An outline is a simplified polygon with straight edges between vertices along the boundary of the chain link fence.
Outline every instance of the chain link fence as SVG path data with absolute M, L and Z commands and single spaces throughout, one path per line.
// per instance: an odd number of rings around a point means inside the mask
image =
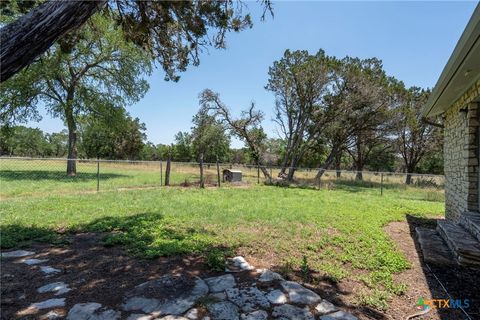
M 411 174 L 410 185 L 406 184 L 406 173 L 362 171 L 360 180 L 356 171 L 340 170 L 324 170 L 320 179 L 316 178 L 319 168 L 296 168 L 293 181 L 288 182 L 280 178 L 281 172 L 279 167 L 216 163 L 204 163 L 200 171 L 200 163 L 171 162 L 168 175 L 167 161 L 87 160 L 89 159 L 76 159 L 76 172 L 73 176 L 66 173 L 67 159 L 1 157 L 0 162 L 0 197 L 5 198 L 34 195 L 45 195 L 55 193 L 85 193 L 109 190 L 116 190 L 142 188 L 156 188 L 165 186 L 200 187 L 236 186 L 262 184 L 317 189 L 337 189 L 357 192 L 361 188 L 373 189 L 380 195 L 393 190 L 400 196 L 414 197 L 422 200 L 443 201 L 444 193 L 444 177 L 439 175 Z M 242 182 L 229 182 L 224 179 L 224 170 L 239 170 L 242 174 Z

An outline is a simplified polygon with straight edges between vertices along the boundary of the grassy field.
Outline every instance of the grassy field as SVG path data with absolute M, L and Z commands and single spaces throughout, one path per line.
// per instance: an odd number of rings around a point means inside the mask
M 59 233 L 84 231 L 111 232 L 104 240 L 105 245 L 122 245 L 132 254 L 147 258 L 180 254 L 197 253 L 204 254 L 208 261 L 217 261 L 219 256 L 240 250 L 259 260 L 266 258 L 284 273 L 294 270 L 305 270 L 305 281 L 314 281 L 308 277 L 309 270 L 323 275 L 334 281 L 341 281 L 348 277 L 362 282 L 365 288 L 356 294 L 357 302 L 385 310 L 389 299 L 404 292 L 406 285 L 393 281 L 393 275 L 409 268 L 409 263 L 396 249 L 382 228 L 391 221 L 404 221 L 407 214 L 419 216 L 440 215 L 443 211 L 443 193 L 438 190 L 390 187 L 382 197 L 369 183 L 361 184 L 350 182 L 319 190 L 255 185 L 245 188 L 213 188 L 205 189 L 177 187 L 87 194 L 52 194 L 39 197 L 8 197 L 1 201 L 0 223 L 2 248 L 18 247 L 33 239 L 55 242 L 63 240 Z M 21 189 L 23 182 L 2 180 L 2 193 Z M 40 183 L 36 188 L 47 190 L 53 187 L 53 182 L 47 187 Z
M 68 193 L 97 191 L 97 168 L 99 173 L 99 190 L 113 190 L 125 188 L 159 187 L 164 184 L 166 164 L 164 160 L 161 167 L 160 162 L 144 162 L 100 161 L 98 169 L 96 161 L 77 161 L 77 176 L 71 177 L 66 175 L 66 160 L 48 159 L 23 160 L 18 159 L 0 158 L 0 197 L 5 198 L 9 197 L 42 195 L 54 193 Z M 178 163 L 171 163 L 170 185 L 183 185 L 198 184 L 200 177 L 198 164 Z M 207 184 L 217 184 L 217 173 L 215 165 L 205 165 L 204 173 Z M 257 183 L 257 169 L 243 167 L 244 182 Z M 220 171 L 229 167 L 223 165 Z
M 88 192 L 93 192 L 97 190 L 97 170 L 99 168 L 98 182 L 100 191 L 130 188 L 141 188 L 160 187 L 165 177 L 165 161 L 161 167 L 160 162 L 130 162 L 100 161 L 97 169 L 97 161 L 77 160 L 77 175 L 71 178 L 65 174 L 66 160 L 46 159 L 25 160 L 4 158 L 0 158 L 0 198 L 43 196 L 57 193 L 62 194 Z M 341 178 L 337 178 L 334 171 L 327 171 L 322 178 L 320 185 L 314 178 L 317 170 L 301 169 L 296 171 L 295 178 L 297 187 L 310 188 L 337 189 L 354 191 L 358 187 L 368 187 L 374 189 L 379 193 L 382 179 L 380 174 L 364 172 L 364 181 L 355 181 L 355 172 L 343 172 Z M 413 186 L 406 186 L 404 182 L 405 176 L 401 174 L 384 174 L 383 179 L 384 193 L 390 193 L 403 197 L 434 201 L 443 201 L 443 176 L 413 176 Z M 172 163 L 170 185 L 193 185 L 198 184 L 200 179 L 198 164 Z M 248 184 L 267 183 L 272 181 L 257 176 L 257 169 L 252 166 L 245 166 L 237 165 L 232 167 L 241 170 L 243 174 L 243 181 Z M 204 165 L 204 172 L 207 185 L 213 185 L 217 183 L 217 173 L 215 165 Z M 268 169 L 274 178 L 278 175 L 279 169 Z M 220 171 L 230 167 L 230 165 L 220 165 Z

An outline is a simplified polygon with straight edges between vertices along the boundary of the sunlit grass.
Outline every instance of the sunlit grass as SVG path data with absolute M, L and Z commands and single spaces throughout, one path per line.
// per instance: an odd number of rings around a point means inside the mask
M 380 309 L 384 308 L 393 297 L 405 291 L 405 285 L 393 281 L 393 275 L 409 268 L 409 262 L 395 249 L 394 245 L 382 228 L 391 221 L 404 221 L 407 214 L 425 216 L 442 214 L 444 207 L 443 202 L 434 199 L 422 200 L 417 198 L 414 190 L 392 189 L 380 196 L 378 189 L 350 186 L 343 188 L 314 190 L 310 189 L 263 186 L 254 186 L 247 188 L 233 188 L 207 189 L 171 187 L 152 190 L 135 190 L 86 194 L 12 198 L 1 201 L 0 219 L 2 247 L 16 247 L 29 240 L 41 238 L 45 241 L 60 241 L 57 230 L 76 232 L 81 231 L 112 232 L 104 240 L 104 245 L 122 245 L 132 254 L 146 258 L 191 253 L 207 254 L 213 250 L 241 250 L 261 261 L 267 255 L 277 270 L 300 270 L 307 262 L 309 268 L 335 281 L 343 281 L 347 276 L 362 283 L 366 289 L 358 296 L 358 303 L 368 304 Z

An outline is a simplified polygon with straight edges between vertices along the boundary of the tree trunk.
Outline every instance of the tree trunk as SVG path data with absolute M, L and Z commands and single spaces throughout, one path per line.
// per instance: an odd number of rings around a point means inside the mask
M 76 170 L 77 148 L 77 127 L 73 115 L 71 108 L 65 111 L 66 115 L 66 119 L 68 131 L 68 144 L 67 167 L 67 176 L 76 176 Z
M 249 143 L 251 152 L 252 152 L 254 164 L 255 162 L 257 166 L 260 166 L 260 169 L 264 175 L 264 176 L 266 179 L 270 179 L 271 178 L 269 173 L 265 166 L 263 166 L 260 160 L 259 152 L 256 151 L 256 148 L 254 148 L 253 144 L 251 144 L 247 139 L 247 143 Z M 231 165 L 230 168 L 231 169 L 232 169 Z
M 262 172 L 264 176 L 267 180 L 271 180 L 271 176 L 268 171 L 266 167 L 261 165 L 260 164 L 260 169 Z
M 415 170 L 415 166 L 409 165 L 406 166 L 406 171 L 407 171 L 405 183 L 408 185 L 410 185 L 412 182 L 412 174 Z
M 408 186 L 409 185 L 411 184 L 411 180 L 412 176 L 411 174 L 407 173 L 405 182 Z
M 336 177 L 339 178 L 341 177 L 341 158 L 342 154 L 343 153 L 339 152 L 335 155 L 335 163 Z
M 363 162 L 359 159 L 356 164 L 356 180 L 361 181 L 363 180 L 363 171 L 364 167 Z
M 79 27 L 85 23 L 94 13 L 104 6 L 106 0 L 98 1 L 49 1 L 35 8 L 15 21 L 0 29 L 0 40 L 1 44 L 0 53 L 0 63 L 1 67 L 0 76 L 0 82 L 5 81 L 31 63 L 39 56 L 45 52 L 53 43 L 66 33 Z
M 315 180 L 318 181 L 320 180 L 324 173 L 330 166 L 333 162 L 337 153 L 337 149 L 335 146 L 332 150 L 324 163 L 320 168 L 316 175 Z
M 290 167 L 288 171 L 287 177 L 287 181 L 292 182 L 294 177 L 294 175 L 296 168 L 294 167 Z
M 299 159 L 299 157 L 295 156 L 293 156 L 292 160 L 288 169 L 287 180 L 287 181 L 292 182 L 294 177 L 295 171 L 296 171 Z

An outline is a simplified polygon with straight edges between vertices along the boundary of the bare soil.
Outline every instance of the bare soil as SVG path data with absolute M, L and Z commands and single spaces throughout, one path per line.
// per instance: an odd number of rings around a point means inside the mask
M 394 222 L 385 227 L 385 230 L 390 236 L 398 248 L 412 264 L 410 269 L 396 276 L 396 280 L 401 281 L 408 284 L 408 291 L 404 296 L 391 302 L 389 310 L 387 314 L 395 319 L 404 319 L 397 316 L 418 312 L 415 308 L 419 298 L 430 299 L 470 299 L 470 307 L 465 309 L 470 319 L 480 319 L 480 269 L 459 266 L 429 265 L 424 263 L 419 245 L 416 239 L 415 232 L 415 227 L 435 228 L 437 219 L 427 219 L 408 216 L 406 222 Z M 462 310 L 453 308 L 434 309 L 419 319 L 439 319 L 446 320 L 469 319 Z
M 49 310 L 38 313 L 20 313 L 32 303 L 43 301 L 52 297 L 51 293 L 37 293 L 36 289 L 50 282 L 62 281 L 68 284 L 73 290 L 66 294 L 66 307 L 54 309 L 64 316 L 75 303 L 97 302 L 108 308 L 117 309 L 122 304 L 125 293 L 131 290 L 138 284 L 167 274 L 206 277 L 220 274 L 209 271 L 203 258 L 193 255 L 143 260 L 128 255 L 119 247 L 104 247 L 99 243 L 104 234 L 85 233 L 74 235 L 69 238 L 69 244 L 61 247 L 36 242 L 24 249 L 36 251 L 35 259 L 49 259 L 45 264 L 63 271 L 48 278 L 39 270 L 39 266 L 31 266 L 21 263 L 21 259 L 4 259 L 0 260 L 1 272 L 1 319 L 40 319 Z M 431 299 L 449 298 L 433 275 L 434 272 L 453 298 L 470 298 L 473 306 L 467 310 L 472 319 L 480 319 L 480 309 L 479 270 L 464 268 L 443 268 L 439 266 L 429 266 L 432 272 L 423 263 L 412 231 L 416 225 L 433 226 L 432 221 L 415 220 L 411 219 L 407 222 L 394 222 L 384 228 L 412 265 L 410 269 L 396 276 L 396 280 L 408 283 L 407 293 L 390 301 L 390 308 L 386 313 L 365 307 L 354 306 L 354 294 L 365 285 L 348 279 L 337 283 L 322 278 L 313 285 L 305 285 L 333 303 L 363 319 L 402 319 L 419 311 L 416 307 L 418 298 Z M 420 319 L 466 319 L 465 315 L 457 309 L 431 310 Z M 238 253 L 243 255 L 253 265 L 260 268 L 273 267 L 267 256 L 261 257 L 252 255 L 240 248 Z M 255 274 L 246 273 L 238 275 L 241 281 L 250 282 Z M 301 282 L 301 278 L 292 275 L 293 280 Z

